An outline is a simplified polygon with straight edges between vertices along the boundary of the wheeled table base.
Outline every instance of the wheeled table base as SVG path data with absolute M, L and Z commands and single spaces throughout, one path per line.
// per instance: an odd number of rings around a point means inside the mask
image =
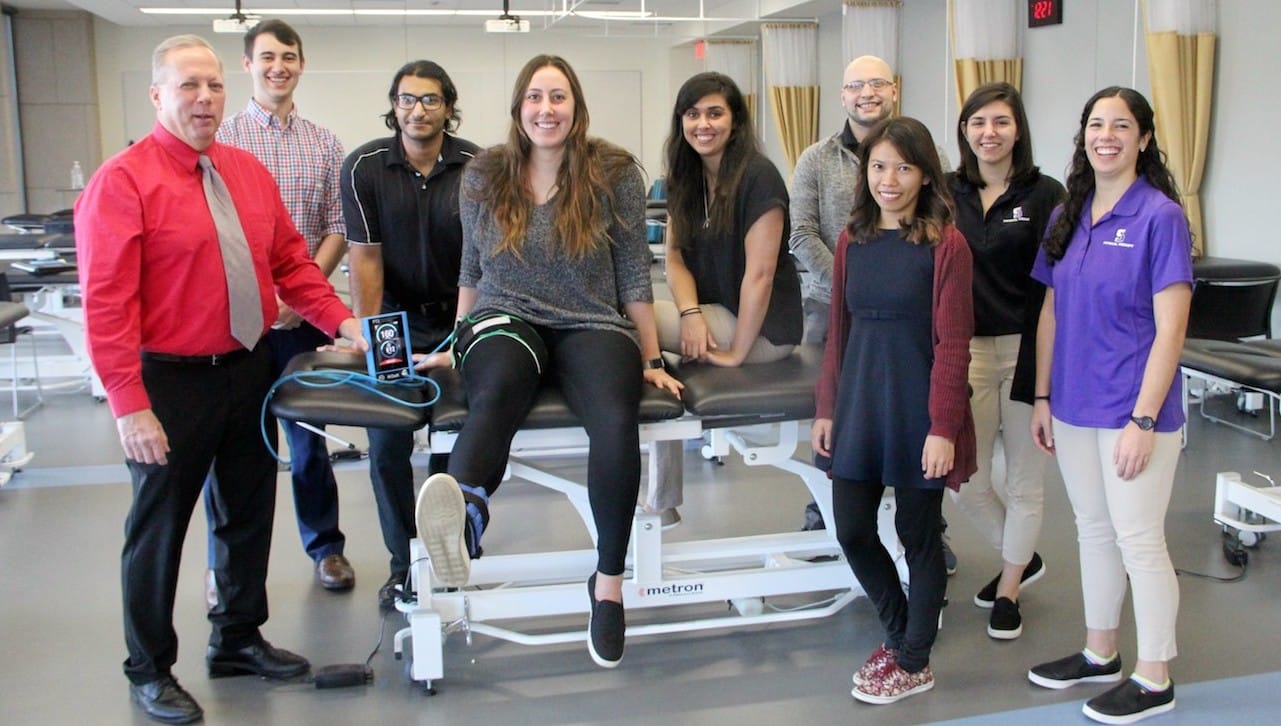
M 623 597 L 631 620 L 648 622 L 627 627 L 628 640 L 644 636 L 822 618 L 836 613 L 862 593 L 830 530 L 792 532 L 664 544 L 658 515 L 638 513 L 635 518 Z M 404 640 L 411 639 L 409 677 L 431 690 L 433 681 L 444 677 L 443 643 L 450 632 L 479 634 L 528 645 L 585 641 L 589 603 L 584 583 L 597 564 L 595 549 L 484 557 L 473 562 L 468 588 L 447 592 L 436 584 L 425 548 L 417 538 L 411 542 L 411 583 L 417 599 L 396 603 L 409 624 L 397 633 L 394 646 L 398 658 L 406 652 Z M 800 476 L 830 522 L 831 483 L 822 471 L 793 459 L 801 422 L 787 420 L 749 428 L 754 435 L 771 428 L 777 435 L 777 444 L 753 446 L 740 429 L 713 429 L 710 449 L 720 454 L 733 450 L 750 466 L 774 466 Z M 561 449 L 586 438 L 581 429 L 521 431 L 513 448 L 511 475 L 561 491 L 574 505 L 587 528 L 592 529 L 585 486 L 548 473 L 528 462 L 532 440 L 554 441 Z M 642 425 L 642 441 L 690 438 L 699 421 L 687 418 Z M 905 581 L 907 568 L 894 533 L 892 493 L 882 507 L 878 525 Z M 813 594 L 812 606 L 765 613 L 762 598 L 798 594 Z M 558 630 L 532 620 L 567 615 L 583 615 L 580 625 Z M 714 607 L 693 615 L 688 605 L 731 603 L 736 615 Z M 434 433 L 433 450 L 446 450 L 453 445 L 450 436 Z M 660 609 L 665 612 L 642 618 L 639 611 Z

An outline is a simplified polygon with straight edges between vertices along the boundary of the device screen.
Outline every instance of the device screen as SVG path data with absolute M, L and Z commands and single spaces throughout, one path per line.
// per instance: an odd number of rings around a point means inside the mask
M 393 381 L 410 376 L 412 371 L 411 347 L 409 343 L 407 315 L 403 312 L 374 315 L 361 320 L 365 336 L 370 346 L 367 357 L 369 375 L 379 381 Z

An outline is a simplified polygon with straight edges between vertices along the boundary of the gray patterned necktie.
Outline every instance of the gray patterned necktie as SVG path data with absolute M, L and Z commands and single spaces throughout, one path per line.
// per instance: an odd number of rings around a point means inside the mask
M 261 336 L 264 322 L 259 290 L 250 249 L 230 194 L 222 178 L 214 168 L 209 157 L 202 154 L 199 158 L 199 165 L 203 171 L 202 178 L 206 199 L 217 230 L 227 285 L 231 334 L 246 348 L 252 350 Z

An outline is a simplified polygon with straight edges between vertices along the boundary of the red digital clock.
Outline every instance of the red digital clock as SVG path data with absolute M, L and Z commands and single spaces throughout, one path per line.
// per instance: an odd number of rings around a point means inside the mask
M 1063 20 L 1062 16 L 1063 10 L 1062 6 L 1063 0 L 1028 0 L 1028 28 L 1059 24 L 1062 24 Z

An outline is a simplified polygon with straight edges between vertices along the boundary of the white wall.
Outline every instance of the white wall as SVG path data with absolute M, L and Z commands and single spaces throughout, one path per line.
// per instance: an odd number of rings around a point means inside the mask
M 301 114 L 332 129 L 349 150 L 370 139 L 390 134 L 380 117 L 387 109 L 386 92 L 396 70 L 406 62 L 420 57 L 437 61 L 448 71 L 458 88 L 462 122 L 458 134 L 484 146 L 504 141 L 510 118 L 508 108 L 514 76 L 529 57 L 546 51 L 563 55 L 579 73 L 593 121 L 591 132 L 630 148 L 653 177 L 659 173 L 661 147 L 666 128 L 669 79 L 667 45 L 650 39 L 585 38 L 566 43 L 566 36 L 530 35 L 487 35 L 480 31 L 452 29 L 447 33 L 425 28 L 353 28 L 309 27 L 301 29 L 307 64 L 297 97 Z M 147 96 L 151 49 L 164 38 L 180 32 L 195 32 L 211 41 L 226 65 L 228 90 L 227 115 L 242 109 L 251 92 L 249 77 L 241 70 L 242 37 L 207 33 L 203 28 L 130 29 L 99 20 L 96 29 L 98 86 L 100 91 L 103 155 L 105 159 L 150 130 L 155 113 Z
M 640 89 L 640 148 L 633 148 L 652 177 L 661 174 L 661 148 L 667 132 L 675 91 L 688 76 L 702 69 L 687 45 L 674 47 L 665 39 L 579 39 L 561 35 L 489 36 L 476 32 L 422 28 L 308 28 L 303 29 L 309 72 L 300 101 L 306 115 L 320 121 L 340 118 L 344 127 L 367 123 L 368 138 L 385 133 L 379 119 L 385 87 L 395 69 L 409 58 L 432 57 L 461 78 L 486 77 L 488 87 L 504 89 L 496 98 L 480 98 L 459 87 L 465 118 L 461 133 L 481 143 L 496 142 L 487 129 L 504 127 L 512 77 L 526 59 L 537 52 L 552 51 L 566 56 L 583 75 L 607 79 L 612 71 L 636 73 Z M 1219 3 L 1219 47 L 1211 147 L 1202 191 L 1206 246 L 1212 255 L 1281 262 L 1281 249 L 1259 221 L 1272 201 L 1275 170 L 1281 167 L 1281 149 L 1268 120 L 1281 114 L 1275 69 L 1281 66 L 1281 48 L 1272 33 L 1281 23 L 1281 4 L 1268 0 L 1224 0 Z M 1131 85 L 1148 95 L 1147 64 L 1140 23 L 1136 33 L 1136 0 L 1077 0 L 1066 7 L 1063 26 L 1021 30 L 1024 60 L 1023 88 L 1033 132 L 1036 161 L 1048 173 L 1060 179 L 1068 161 L 1083 102 L 1096 90 L 1110 84 Z M 903 112 L 923 120 L 956 163 L 954 82 L 948 52 L 945 0 L 904 0 L 900 29 Z M 151 47 L 176 30 L 123 28 L 99 20 L 95 30 L 104 156 L 119 150 L 125 138 L 122 90 L 125 74 L 147 69 Z M 838 89 L 845 61 L 840 55 L 840 0 L 830 0 L 830 11 L 819 13 L 820 136 L 837 131 L 842 119 Z M 324 73 L 370 72 L 370 78 L 383 78 L 369 90 L 371 100 L 324 97 Z M 760 127 L 767 151 L 781 169 L 787 169 L 764 97 Z M 587 97 L 594 114 L 632 99 L 610 99 L 610 90 L 591 89 Z M 237 62 L 240 52 L 238 37 L 214 36 L 225 62 Z M 151 114 L 146 96 L 127 100 Z M 248 79 L 235 75 L 230 82 L 248 92 Z M 350 146 L 366 139 L 343 139 Z
M 1211 142 L 1202 188 L 1204 242 L 1210 255 L 1266 261 L 1281 265 L 1281 246 L 1261 222 L 1277 193 L 1276 170 L 1281 168 L 1281 142 L 1277 141 L 1275 118 L 1281 117 L 1281 89 L 1275 69 L 1281 68 L 1281 44 L 1276 42 L 1275 29 L 1281 26 L 1281 4 L 1270 0 L 1220 0 L 1219 5 L 1218 52 L 1211 129 Z M 1020 30 L 1024 61 L 1023 93 L 1032 129 L 1036 161 L 1046 173 L 1062 180 L 1084 103 L 1096 90 L 1111 85 L 1132 86 L 1151 98 L 1141 16 L 1136 15 L 1137 0 L 1076 0 L 1066 7 L 1063 25 Z M 903 78 L 903 112 L 922 120 L 948 152 L 954 165 L 958 158 L 954 123 L 958 112 L 948 48 L 945 0 L 904 0 L 900 23 L 901 74 Z M 843 69 L 838 42 L 841 17 L 838 9 L 820 17 L 820 77 L 827 86 L 821 94 L 820 135 L 838 130 L 843 118 L 836 91 Z

